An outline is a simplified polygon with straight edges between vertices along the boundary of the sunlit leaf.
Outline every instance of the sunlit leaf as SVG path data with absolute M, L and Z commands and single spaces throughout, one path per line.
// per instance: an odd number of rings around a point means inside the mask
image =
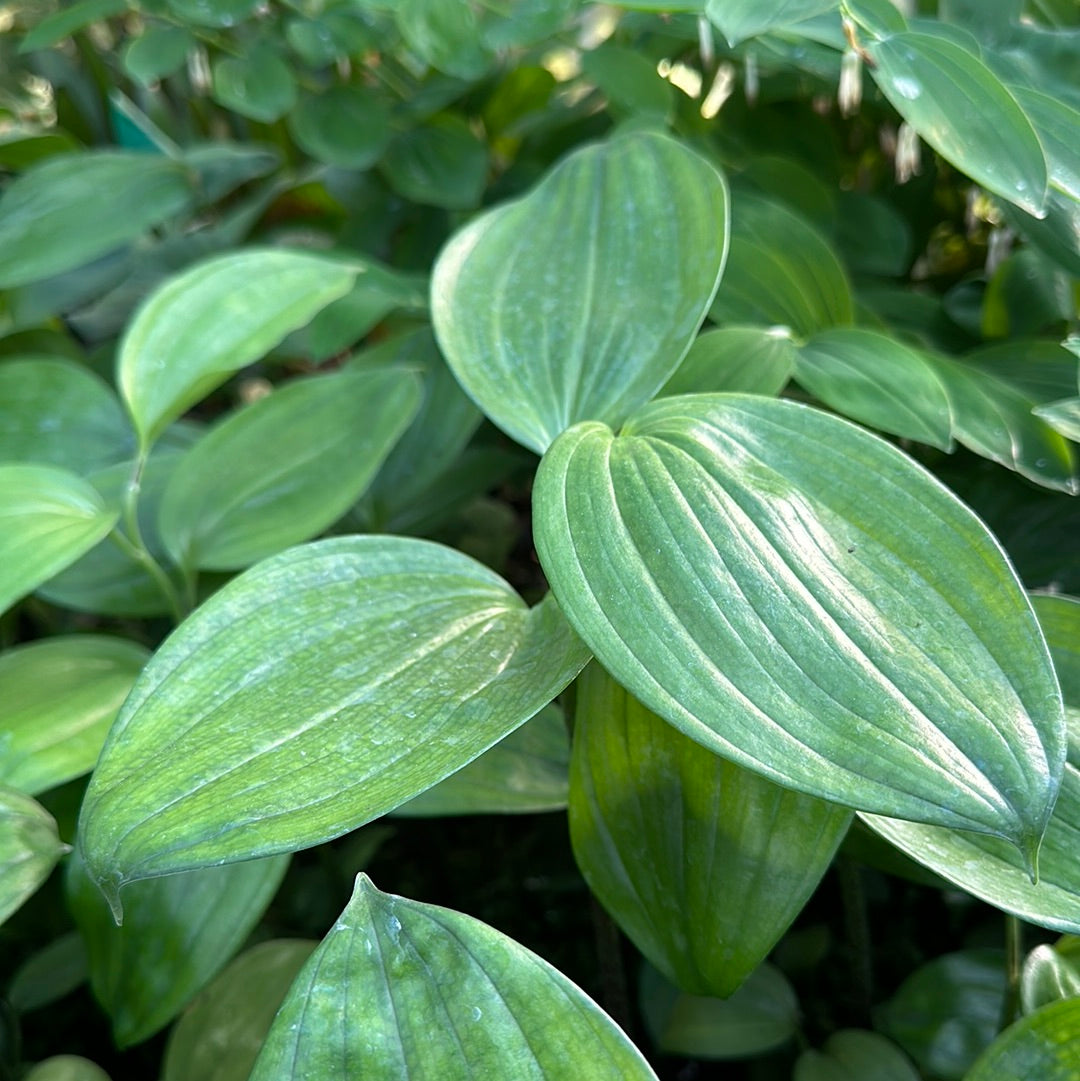
M 1080 999 L 1075 997 L 1048 1005 L 1017 1022 L 1000 1035 L 983 1054 L 965 1077 L 963 1081 L 1025 1081 L 1030 1078 L 1037 1078 L 1041 1081 L 1075 1081 L 1077 1053 L 1080 1048 Z
M 839 7 L 839 0 L 706 0 L 705 13 L 714 26 L 723 34 L 731 46 L 775 28 L 782 27 Z

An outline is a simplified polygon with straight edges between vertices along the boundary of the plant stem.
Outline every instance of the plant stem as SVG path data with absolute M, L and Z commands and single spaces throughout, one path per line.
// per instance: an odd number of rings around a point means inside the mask
M 594 896 L 590 893 L 591 913 L 597 954 L 602 996 L 604 1009 L 628 1035 L 631 1030 L 631 1014 L 629 993 L 622 953 L 622 944 L 618 927 Z
M 1002 1009 L 1000 1029 L 1008 1028 L 1019 1017 L 1020 1003 L 1020 986 L 1023 952 L 1023 926 L 1019 918 L 1008 913 L 1005 918 L 1006 972 L 1006 991 Z
M 856 1021 L 864 1027 L 871 1028 L 871 1012 L 873 997 L 873 979 L 871 959 L 871 944 L 866 907 L 866 900 L 858 866 L 852 860 L 841 856 L 836 860 L 836 868 L 841 894 L 844 922 L 848 946 L 851 954 L 852 986 L 858 1014 Z

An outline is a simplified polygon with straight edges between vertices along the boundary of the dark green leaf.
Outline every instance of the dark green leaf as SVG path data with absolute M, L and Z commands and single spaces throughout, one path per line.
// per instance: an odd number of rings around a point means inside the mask
M 40 804 L 28 796 L 0 785 L 0 925 L 33 894 L 49 875 L 53 867 L 68 848 L 59 841 L 55 821 Z
M 877 197 L 854 191 L 841 191 L 839 195 L 839 207 L 837 218 L 836 242 L 847 266 L 853 273 L 894 277 L 903 276 L 909 268 L 913 255 L 913 241 L 911 227 L 905 217 L 889 202 Z
M 259 5 L 260 0 L 167 0 L 167 5 L 180 20 L 194 25 L 221 28 L 231 27 L 251 16 Z
M 777 396 L 787 384 L 794 369 L 797 350 L 788 333 L 782 329 L 750 327 L 725 327 L 704 332 L 697 337 L 679 367 L 664 386 L 659 396 L 693 393 L 738 392 Z
M 444 114 L 398 135 L 387 147 L 381 161 L 381 169 L 389 185 L 398 195 L 417 203 L 451 209 L 472 209 L 479 204 L 486 184 L 489 165 L 487 145 L 476 136 L 463 116 Z
M 288 117 L 289 130 L 299 147 L 316 159 L 327 164 L 349 169 L 365 169 L 375 164 L 383 154 L 391 138 L 390 114 L 382 99 L 369 89 L 349 85 L 333 87 L 321 94 L 305 96 Z
M 585 78 L 596 84 L 607 99 L 609 105 L 617 114 L 635 117 L 650 116 L 662 121 L 670 114 L 673 103 L 673 86 L 659 76 L 655 64 L 640 51 L 608 42 L 582 56 L 582 68 Z
M 1071 998 L 1044 1007 L 1014 1024 L 997 1038 L 978 1060 L 963 1081 L 1023 1081 L 1036 1078 L 1040 1081 L 1074 1081 L 1076 1076 L 1077 1050 L 1080 1045 L 1080 998 Z
M 220 57 L 213 67 L 213 95 L 219 104 L 243 116 L 265 123 L 270 123 L 280 118 L 294 106 L 297 96 L 296 82 L 289 67 L 274 50 L 259 46 L 246 55 Z
M 398 27 L 407 45 L 425 62 L 439 70 L 462 79 L 474 79 L 484 74 L 491 63 L 491 58 L 482 47 L 479 22 L 474 7 L 456 0 L 398 0 L 392 7 Z
M 528 196 L 480 216 L 453 238 L 436 263 L 432 289 L 432 316 L 440 345 L 460 383 L 492 420 L 520 443 L 542 452 L 560 432 L 581 419 L 601 418 L 615 425 L 656 391 L 673 372 L 695 336 L 722 272 L 726 246 L 727 198 L 724 180 L 711 164 L 665 135 L 637 133 L 585 148 L 565 159 Z
M 838 7 L 839 0 L 705 0 L 705 14 L 733 47 L 742 41 L 776 28 L 792 24 Z
M 79 0 L 75 3 L 64 5 L 60 10 L 42 20 L 25 35 L 19 46 L 20 54 L 50 47 L 71 36 L 89 25 L 128 12 L 128 0 Z
M 347 1081 L 360 1076 L 376 1081 L 407 1077 L 416 1081 L 448 1081 L 453 1078 L 527 1078 L 543 1081 L 655 1080 L 655 1075 L 621 1031 L 584 993 L 540 958 L 497 931 L 463 914 L 378 892 L 365 875 L 359 875 L 351 901 L 296 980 L 276 1018 L 250 1081 L 293 1081 L 317 1077 L 321 1081 Z
M 185 26 L 151 25 L 139 37 L 132 40 L 124 50 L 122 60 L 126 72 L 139 83 L 148 86 L 174 74 L 184 66 L 189 52 L 196 46 L 196 39 Z
M 603 424 L 580 424 L 561 436 L 541 463 L 534 492 L 534 525 L 541 564 L 568 618 L 602 663 L 632 694 L 692 738 L 781 784 L 854 807 L 895 806 L 897 815 L 1004 836 L 1033 858 L 1057 793 L 1064 757 L 1064 726 L 1051 663 L 1026 596 L 993 537 L 965 506 L 897 449 L 849 423 L 797 403 L 740 395 L 700 395 L 658 400 L 631 417 L 617 438 Z
M 919 1075 L 904 1054 L 890 1041 L 873 1032 L 851 1029 L 838 1032 L 829 1037 L 822 1051 L 810 1050 L 804 1051 L 796 1063 L 792 1081 L 867 1081 L 872 1078 L 876 1081 L 920 1081 Z
M 8 1001 L 15 1011 L 25 1013 L 52 1004 L 65 996 L 88 980 L 86 952 L 80 936 L 75 930 L 61 935 L 29 957 L 16 971 L 5 993 Z

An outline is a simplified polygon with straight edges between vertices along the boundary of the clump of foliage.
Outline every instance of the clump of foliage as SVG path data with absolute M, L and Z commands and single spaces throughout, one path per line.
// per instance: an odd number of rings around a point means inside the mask
M 1080 16 L 1070 0 L 636 0 L 605 6 L 576 0 L 87 0 L 58 6 L 30 1 L 0 10 L 0 645 L 0 1079 L 550 1079 L 710 1076 L 823 1080 L 1074 1078 L 1080 1046 L 1080 650 L 1078 300 L 1080 296 Z

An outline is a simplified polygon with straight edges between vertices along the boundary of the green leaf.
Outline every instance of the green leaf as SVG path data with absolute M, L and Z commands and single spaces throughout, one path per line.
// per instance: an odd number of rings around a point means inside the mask
M 1050 184 L 1075 200 L 1080 200 L 1080 159 L 1075 134 L 1080 128 L 1080 111 L 1064 102 L 1029 86 L 1019 85 L 1009 88 L 1037 131 L 1045 152 L 1049 170 Z
M 870 43 L 867 49 L 875 64 L 869 71 L 884 95 L 911 127 L 943 157 L 988 190 L 1038 217 L 1044 213 L 1047 190 L 1047 164 L 1037 133 L 1014 97 L 982 61 L 952 41 L 925 33 L 904 32 Z
M 206 434 L 182 459 L 165 488 L 159 515 L 160 536 L 174 561 L 183 566 L 222 570 L 239 569 L 325 531 L 358 499 L 419 406 L 419 381 L 413 373 L 386 369 L 337 373 L 293 382 L 226 418 Z
M 72 931 L 58 936 L 31 956 L 19 966 L 6 989 L 5 996 L 11 1007 L 18 1013 L 25 1013 L 56 1002 L 87 981 L 88 974 L 85 950 L 79 933 Z
M 1072 441 L 1080 442 L 1080 397 L 1073 397 L 1034 408 L 1032 413 L 1041 420 L 1045 422 L 1057 432 Z
M 389 143 L 391 135 L 390 113 L 383 100 L 367 88 L 345 85 L 330 88 L 321 94 L 305 96 L 287 118 L 288 129 L 299 147 L 314 158 L 324 163 L 346 169 L 367 169 L 378 161 Z
M 75 3 L 66 5 L 59 11 L 43 19 L 26 34 L 19 45 L 18 53 L 23 54 L 50 47 L 69 37 L 93 23 L 126 13 L 128 9 L 127 0 L 81 0 Z
M 806 1050 L 799 1057 L 794 1067 L 793 1081 L 867 1081 L 870 1077 L 877 1081 L 920 1081 L 920 1077 L 905 1055 L 890 1041 L 874 1032 L 850 1029 L 834 1033 L 826 1042 L 822 1051 Z
M 70 1055 L 57 1055 L 39 1063 L 24 1076 L 23 1081 L 110 1081 L 109 1075 L 93 1062 L 80 1056 Z
M 146 87 L 178 72 L 185 64 L 188 54 L 197 44 L 195 36 L 184 26 L 151 25 L 137 38 L 131 40 L 124 50 L 122 60 L 125 71 L 135 80 Z
M 291 984 L 318 943 L 310 940 L 280 939 L 260 943 L 233 960 L 197 998 L 182 1016 L 170 1035 L 162 1065 L 162 1081 L 247 1081 L 272 1022 Z
M 82 151 L 54 156 L 28 169 L 6 187 L 0 200 L 0 288 L 13 288 L 79 267 L 139 237 L 149 229 L 188 209 L 194 198 L 189 176 L 181 163 L 153 154 L 113 151 Z
M 641 1004 L 647 1026 L 656 1044 L 666 1053 L 694 1058 L 723 1060 L 759 1055 L 784 1045 L 797 1033 L 799 1025 L 799 1009 L 794 990 L 779 969 L 765 961 L 728 1000 L 680 993 L 649 965 L 644 966 L 640 990 Z
M 1052 665 L 1027 598 L 994 538 L 966 507 L 895 447 L 844 421 L 797 403 L 742 395 L 702 395 L 658 400 L 631 417 L 617 438 L 603 424 L 580 424 L 560 437 L 541 463 L 534 492 L 535 545 L 551 586 L 571 623 L 611 674 L 642 702 L 691 738 L 782 785 L 862 809 L 893 805 L 897 816 L 996 834 L 1017 843 L 1032 860 L 1057 794 L 1064 755 L 1064 728 Z
M 1080 997 L 1080 964 L 1066 952 L 1046 944 L 1035 947 L 1025 960 L 1021 976 L 1020 993 L 1022 1008 L 1025 1014 L 1032 1013 L 1043 1006 L 1061 999 Z M 1078 939 L 1064 940 L 1076 943 Z
M 147 876 L 300 848 L 333 838 L 391 810 L 470 762 L 546 705 L 584 665 L 588 657 L 551 598 L 530 610 L 501 578 L 462 554 L 429 542 L 373 536 L 332 539 L 290 550 L 261 563 L 214 595 L 168 639 L 144 671 L 115 723 L 84 801 L 80 840 L 88 868 L 114 899 L 121 884 Z
M 731 246 L 723 279 L 709 314 L 717 324 L 780 324 L 803 336 L 853 321 L 854 311 L 850 286 L 845 272 L 828 241 L 803 218 L 780 203 L 741 190 L 735 195 L 731 231 Z
M 568 790 L 569 742 L 564 716 L 558 706 L 550 705 L 465 767 L 395 810 L 396 816 L 433 817 L 456 815 L 524 813 L 560 810 L 566 807 Z
M 55 821 L 41 805 L 24 793 L 0 786 L 0 925 L 31 896 L 45 880 L 68 847 L 60 842 Z
M 32 796 L 92 770 L 110 724 L 150 653 L 135 643 L 103 635 L 69 635 L 23 645 L 0 655 L 0 701 L 4 702 L 3 729 L 0 733 L 0 783 Z
M 398 28 L 407 44 L 424 62 L 441 71 L 465 80 L 476 79 L 485 73 L 491 63 L 491 57 L 481 46 L 482 38 L 479 22 L 473 6 L 456 0 L 398 0 L 392 7 Z
M 876 1013 L 876 1026 L 902 1046 L 922 1070 L 943 1081 L 958 1081 L 997 1032 L 1005 997 L 1005 957 L 1003 951 L 992 949 L 974 949 L 944 955 L 920 967 Z
M 325 257 L 277 249 L 255 249 L 226 254 L 197 264 L 158 288 L 139 310 L 122 341 L 118 357 L 118 386 L 134 421 L 142 448 L 149 446 L 173 420 L 240 369 L 263 356 L 289 332 L 307 323 L 321 309 L 350 290 L 357 274 L 351 265 Z
M 682 735 L 633 699 L 594 663 L 577 679 L 569 816 L 574 855 L 591 890 L 649 961 L 685 992 L 722 997 L 730 996 L 771 951 L 812 894 L 829 865 L 853 817 L 849 810 L 782 788 L 714 754 Z
M 125 893 L 125 921 L 119 928 L 114 922 L 108 904 L 78 859 L 72 861 L 66 882 L 69 906 L 86 945 L 93 993 L 112 1020 L 113 1037 L 120 1048 L 144 1041 L 171 1021 L 189 1000 L 219 972 L 260 920 L 287 870 L 288 855 L 222 867 L 211 867 L 133 884 Z
M 108 510 L 93 487 L 75 474 L 55 467 L 30 464 L 0 464 L 0 612 L 72 563 L 106 536 L 117 520 L 117 514 Z
M 704 332 L 697 337 L 679 367 L 662 389 L 660 396 L 694 393 L 739 392 L 777 396 L 787 384 L 794 369 L 797 350 L 790 336 L 783 328 L 725 327 Z
M 561 163 L 524 198 L 485 213 L 453 237 L 436 264 L 432 286 L 432 316 L 440 346 L 459 381 L 490 418 L 517 441 L 542 453 L 561 431 L 582 419 L 602 419 L 615 425 L 660 388 L 688 350 L 713 295 L 723 267 L 727 232 L 727 197 L 724 179 L 708 162 L 672 139 L 653 133 L 633 133 L 579 150 Z
M 1046 1006 L 1017 1022 L 1000 1035 L 983 1054 L 965 1077 L 963 1081 L 1024 1081 L 1029 1078 L 1037 1078 L 1041 1081 L 1075 1081 L 1077 1048 L 1080 1044 L 1080 998 L 1072 998 Z
M 1041 846 L 1039 885 L 1033 885 L 1014 849 L 992 838 L 865 815 L 866 824 L 913 858 L 970 893 L 1030 922 L 1080 934 L 1080 870 L 1076 858 L 1080 837 L 1080 600 L 1037 594 L 1032 599 L 1052 655 L 1065 698 L 1068 733 L 1068 756 L 1059 796 Z
M 380 167 L 390 187 L 399 195 L 412 202 L 449 209 L 472 209 L 480 203 L 487 181 L 489 162 L 487 146 L 474 132 L 464 117 L 453 114 L 443 114 L 401 133 L 389 143 L 381 160 Z
M 21 357 L 0 362 L 0 461 L 22 461 L 53 465 L 86 474 L 130 455 L 132 448 L 132 431 L 115 395 L 103 380 L 83 366 L 67 360 L 42 357 L 26 358 Z
M 584 77 L 597 85 L 616 114 L 636 117 L 650 116 L 662 122 L 671 114 L 673 103 L 673 87 L 658 74 L 655 63 L 638 50 L 608 42 L 582 55 L 582 69 Z
M 913 244 L 912 229 L 906 218 L 889 202 L 881 198 L 855 191 L 840 191 L 837 221 L 836 242 L 845 264 L 852 273 L 878 276 L 901 277 L 907 273 L 913 258 Z M 886 5 L 892 10 L 890 0 L 885 0 Z
M 361 873 L 348 906 L 299 975 L 276 1018 L 250 1081 L 298 1081 L 302 1078 L 339 1081 L 362 1076 L 377 1081 L 408 1077 L 414 1081 L 441 1081 L 469 1077 L 591 1081 L 655 1079 L 655 1075 L 623 1033 L 582 991 L 540 958 L 497 931 L 464 914 L 382 893 Z
M 743 41 L 779 27 L 783 27 L 837 8 L 840 0 L 705 0 L 705 13 L 710 22 L 722 33 L 732 47 Z
M 257 47 L 244 56 L 221 56 L 213 66 L 213 96 L 218 103 L 234 112 L 253 120 L 270 124 L 291 110 L 297 100 L 297 86 L 290 68 L 272 48 Z
M 860 422 L 901 437 L 920 441 L 947 451 L 952 450 L 950 405 L 944 386 L 933 364 L 919 353 L 895 339 L 871 331 L 855 328 L 837 328 L 815 335 L 797 350 L 794 375 L 797 382 L 826 405 Z
M 167 5 L 176 16 L 184 23 L 200 26 L 220 28 L 229 28 L 251 16 L 259 5 L 260 0 L 166 0 Z

